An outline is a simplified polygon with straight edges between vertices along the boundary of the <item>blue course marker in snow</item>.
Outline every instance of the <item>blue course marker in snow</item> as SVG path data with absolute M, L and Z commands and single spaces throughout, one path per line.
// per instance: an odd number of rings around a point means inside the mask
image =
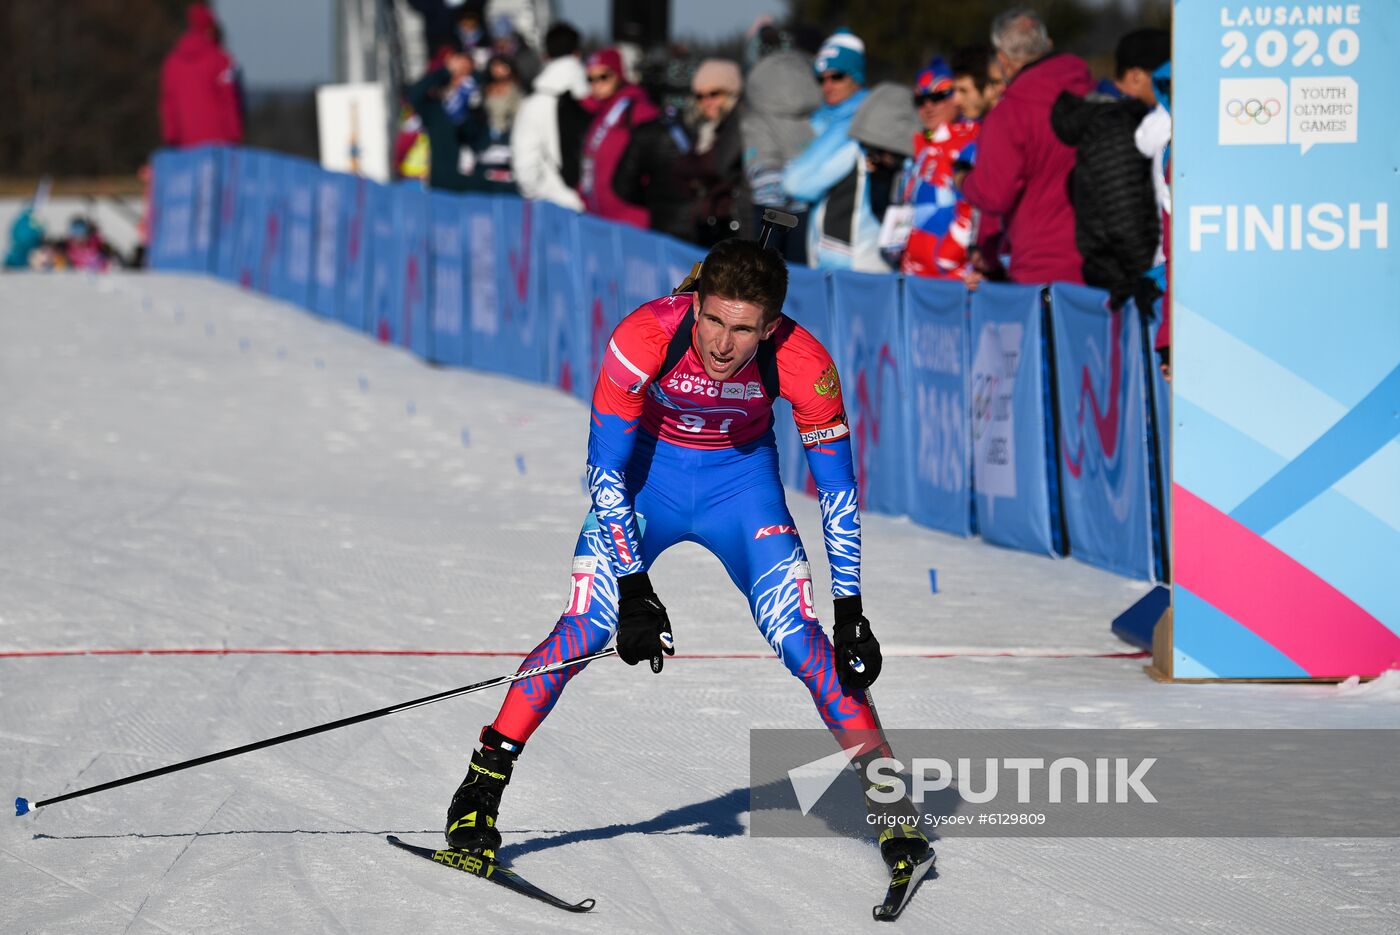
M 367 391 L 368 387 L 368 378 L 361 374 L 358 378 L 358 383 L 359 387 L 362 392 Z
M 214 323 L 206 323 L 205 328 L 206 335 L 211 337 L 215 335 L 216 329 Z
M 283 347 L 279 347 L 277 351 L 276 355 L 278 359 L 285 359 L 287 355 L 287 350 Z
M 526 473 L 526 469 L 524 456 L 518 454 L 515 460 L 516 466 L 519 474 L 523 475 Z
M 316 369 L 320 370 L 324 369 L 325 365 L 324 360 L 320 358 L 316 358 L 314 362 Z
M 470 447 L 470 433 L 469 429 L 464 427 L 461 431 L 461 440 L 463 447 Z
M 416 404 L 411 400 L 406 403 L 406 412 L 408 416 L 413 416 L 416 412 Z
M 246 338 L 240 338 L 239 343 L 240 350 L 245 352 L 249 350 L 250 346 L 250 341 Z
M 30 811 L 30 804 L 27 799 L 18 796 L 15 801 L 16 817 L 22 816 Z
M 929 571 L 929 579 L 932 593 L 938 594 L 937 573 L 936 569 L 930 568 Z

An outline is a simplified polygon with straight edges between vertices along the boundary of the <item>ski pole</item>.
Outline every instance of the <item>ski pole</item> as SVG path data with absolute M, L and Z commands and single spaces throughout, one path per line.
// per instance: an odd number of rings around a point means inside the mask
M 15 798 L 16 816 L 21 816 L 32 810 L 67 800 L 138 782 L 317 734 L 322 733 L 422 706 L 577 665 L 581 665 L 617 653 L 614 646 L 596 652 L 515 672 L 511 674 L 430 695 L 413 700 L 214 753 L 34 802 L 22 797 Z

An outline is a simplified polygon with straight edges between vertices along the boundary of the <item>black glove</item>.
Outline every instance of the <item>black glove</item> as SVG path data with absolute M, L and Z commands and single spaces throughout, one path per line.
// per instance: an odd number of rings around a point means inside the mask
M 837 675 L 846 692 L 870 687 L 876 680 L 881 670 L 882 662 L 880 647 L 871 630 L 869 621 L 863 616 L 861 596 L 835 598 L 833 637 Z
M 644 659 L 650 659 L 653 672 L 660 673 L 662 669 L 662 652 L 674 656 L 674 644 L 669 620 L 664 606 L 656 595 L 646 572 L 622 576 L 618 580 L 619 591 L 618 624 L 616 643 L 619 657 L 629 665 L 634 665 Z

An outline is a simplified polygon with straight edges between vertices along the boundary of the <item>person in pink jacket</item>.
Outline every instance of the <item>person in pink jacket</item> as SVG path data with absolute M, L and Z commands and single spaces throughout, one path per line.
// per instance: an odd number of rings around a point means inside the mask
M 1086 62 L 1070 54 L 1055 53 L 1043 22 L 1032 10 L 1014 9 L 999 16 L 993 25 L 992 41 L 1008 83 L 998 105 L 984 118 L 973 169 L 962 178 L 961 189 L 966 200 L 985 213 L 1001 216 L 1011 251 L 1009 278 L 1017 283 L 1082 282 L 1082 260 L 1075 243 L 1075 221 L 1066 183 L 1075 161 L 1074 150 L 1057 139 L 1050 124 L 1050 108 L 1063 90 L 1082 96 L 1090 91 L 1094 83 Z
M 242 142 L 244 130 L 240 109 L 236 65 L 218 41 L 218 27 L 213 13 L 205 3 L 193 3 L 187 9 L 187 29 L 163 62 L 160 86 L 160 108 L 163 142 L 169 147 L 186 147 L 204 144 L 236 144 Z
M 591 95 L 581 103 L 594 116 L 584 135 L 580 172 L 579 192 L 588 213 L 645 229 L 650 225 L 646 207 L 623 201 L 612 188 L 613 175 L 630 139 L 632 128 L 657 118 L 661 113 L 640 87 L 626 82 L 621 57 L 616 49 L 609 48 L 593 53 L 587 60 L 586 73 Z

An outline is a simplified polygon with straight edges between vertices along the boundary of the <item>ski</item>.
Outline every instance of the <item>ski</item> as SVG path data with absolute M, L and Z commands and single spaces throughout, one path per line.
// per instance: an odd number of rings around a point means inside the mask
M 909 859 L 902 860 L 891 870 L 891 878 L 883 903 L 872 908 L 873 918 L 878 921 L 892 921 L 897 919 L 921 881 L 933 867 L 935 862 L 935 853 L 930 849 L 924 857 L 916 861 Z
M 484 858 L 453 849 L 441 849 L 437 850 L 410 844 L 393 835 L 389 835 L 386 840 L 393 845 L 423 858 L 456 870 L 491 881 L 528 897 L 536 899 L 566 911 L 579 913 L 591 911 L 596 901 L 590 897 L 578 903 L 570 903 L 553 895 L 526 880 L 510 868 L 490 858 Z

